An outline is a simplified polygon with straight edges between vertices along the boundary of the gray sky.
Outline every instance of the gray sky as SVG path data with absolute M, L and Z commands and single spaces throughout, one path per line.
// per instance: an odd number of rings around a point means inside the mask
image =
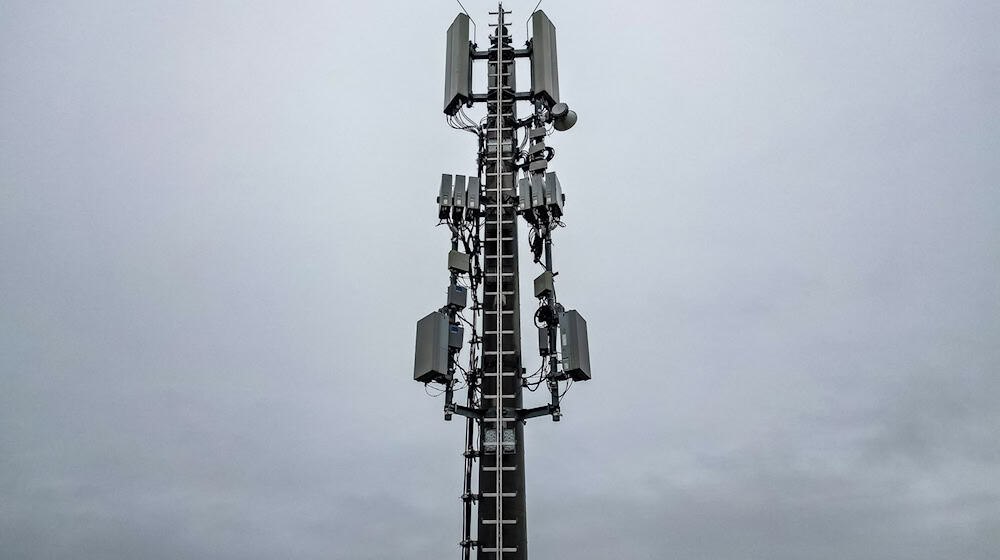
M 368 559 L 457 557 L 460 525 L 461 422 L 443 423 L 439 406 L 411 378 L 414 321 L 443 303 L 447 233 L 434 225 L 438 174 L 473 170 L 473 137 L 449 129 L 440 115 L 445 31 L 458 8 L 451 2 L 90 2 L 0 3 L 0 557 L 7 559 Z M 588 318 L 595 377 L 566 395 L 564 423 L 535 420 L 527 431 L 530 545 L 536 559 L 988 559 L 1000 548 L 1000 157 L 1000 5 L 994 2 L 548 2 L 542 5 L 558 27 L 562 94 L 581 116 L 576 128 L 553 139 L 570 225 L 555 240 L 561 299 Z M 484 43 L 489 3 L 468 2 Z M 534 1 L 508 2 L 522 22 Z

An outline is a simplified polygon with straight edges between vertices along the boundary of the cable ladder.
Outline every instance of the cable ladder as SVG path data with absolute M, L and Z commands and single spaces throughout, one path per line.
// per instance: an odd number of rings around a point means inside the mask
M 503 415 L 505 408 L 513 409 L 513 402 L 507 403 L 507 399 L 514 399 L 516 395 L 504 393 L 503 382 L 505 378 L 518 376 L 518 371 L 504 371 L 505 356 L 517 354 L 517 349 L 505 349 L 503 338 L 505 334 L 514 334 L 516 330 L 503 328 L 503 315 L 514 315 L 514 309 L 505 309 L 510 303 L 506 299 L 515 295 L 515 290 L 504 291 L 505 278 L 515 278 L 513 252 L 505 254 L 503 244 L 507 242 L 513 243 L 516 237 L 503 235 L 516 226 L 516 216 L 512 214 L 509 220 L 505 220 L 504 166 L 505 152 L 512 150 L 514 142 L 513 133 L 504 120 L 512 116 L 513 99 L 504 100 L 504 93 L 513 91 L 512 85 L 507 84 L 511 72 L 505 72 L 504 54 L 506 34 L 504 16 L 510 13 L 501 8 L 490 15 L 497 15 L 497 24 L 489 24 L 495 28 L 495 59 L 491 57 L 488 78 L 496 94 L 495 100 L 488 101 L 488 116 L 492 121 L 493 138 L 487 138 L 488 156 L 492 156 L 492 173 L 494 181 L 494 196 L 493 239 L 489 238 L 488 226 L 486 243 L 495 242 L 495 252 L 492 271 L 488 265 L 491 257 L 487 256 L 487 272 L 492 280 L 492 290 L 484 291 L 484 297 L 493 296 L 492 310 L 495 315 L 495 345 L 492 351 L 484 349 L 483 356 L 493 355 L 494 371 L 483 373 L 494 376 L 496 393 L 482 395 L 483 401 L 490 400 L 495 416 L 483 418 L 484 429 L 492 423 L 495 435 L 494 452 L 494 466 L 483 466 L 482 471 L 495 473 L 494 492 L 482 492 L 482 498 L 491 498 L 495 506 L 492 519 L 482 514 L 482 527 L 493 526 L 494 532 L 493 546 L 480 548 L 481 553 L 492 554 L 493 558 L 502 559 L 505 554 L 518 552 L 516 546 L 504 546 L 503 526 L 516 524 L 518 520 L 504 516 L 504 499 L 516 497 L 516 492 L 504 492 L 504 473 L 516 470 L 515 466 L 504 465 L 504 427 L 517 420 Z M 511 265 L 509 272 L 504 272 L 505 258 Z M 487 326 L 484 320 L 484 336 Z M 507 105 L 512 109 L 506 112 Z

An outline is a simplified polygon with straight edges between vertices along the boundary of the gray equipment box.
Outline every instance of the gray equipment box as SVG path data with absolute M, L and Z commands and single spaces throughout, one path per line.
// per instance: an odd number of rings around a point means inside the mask
M 455 250 L 451 250 L 448 255 L 448 269 L 462 273 L 469 273 L 471 269 L 471 261 L 469 255 Z
M 538 340 L 539 354 L 542 356 L 548 356 L 550 353 L 550 349 L 548 333 L 548 327 L 538 327 Z
M 465 308 L 467 304 L 467 291 L 465 287 L 456 285 L 454 286 L 449 286 L 448 293 L 448 306 L 455 307 L 459 310 L 461 310 Z
M 417 322 L 414 371 L 414 379 L 419 382 L 426 383 L 437 381 L 446 382 L 448 375 L 448 364 L 449 352 L 448 347 L 449 327 L 447 314 L 435 311 Z
M 456 175 L 452 199 L 453 213 L 453 220 L 457 222 L 463 221 L 464 219 L 466 200 L 466 177 L 462 175 Z
M 479 177 L 468 177 L 468 183 L 466 197 L 467 201 L 466 210 L 466 217 L 470 221 L 480 216 L 480 188 Z
M 472 83 L 472 51 L 469 36 L 469 26 L 470 18 L 464 14 L 459 14 L 448 29 L 447 34 L 444 103 L 444 113 L 451 115 L 456 114 L 463 104 L 467 103 L 471 99 Z
M 452 176 L 448 174 L 442 174 L 441 183 L 439 194 L 437 201 L 439 205 L 439 219 L 445 220 L 450 216 L 452 201 Z
M 528 164 L 528 171 L 532 173 L 543 172 L 547 169 L 548 165 L 548 161 L 544 159 L 540 159 L 532 161 Z
M 525 177 L 518 180 L 519 189 L 518 193 L 519 211 L 525 212 L 531 208 L 531 183 L 529 178 Z
M 528 159 L 540 153 L 545 151 L 547 147 L 543 141 L 541 142 L 537 142 L 533 144 L 526 151 Z
M 559 102 L 559 90 L 556 43 L 556 31 L 555 27 L 543 11 L 539 10 L 532 14 L 532 27 L 533 31 L 531 53 L 531 87 L 535 97 L 540 97 L 547 101 L 549 106 Z
M 463 343 L 464 331 L 463 327 L 457 323 L 452 323 L 449 325 L 448 340 L 448 346 L 453 349 L 460 349 Z
M 529 175 L 531 186 L 531 208 L 540 208 L 544 207 L 544 182 L 543 175 L 533 173 Z
M 550 271 L 543 271 L 534 281 L 534 292 L 537 299 L 548 295 L 554 292 L 554 282 L 553 273 Z
M 563 373 L 575 381 L 585 381 L 591 379 L 591 373 L 586 322 L 576 310 L 570 310 L 560 314 L 559 325 L 561 333 L 561 345 Z
M 553 216 L 558 217 L 563 216 L 563 196 L 561 187 L 555 172 L 550 172 L 545 174 L 544 197 L 545 204 Z

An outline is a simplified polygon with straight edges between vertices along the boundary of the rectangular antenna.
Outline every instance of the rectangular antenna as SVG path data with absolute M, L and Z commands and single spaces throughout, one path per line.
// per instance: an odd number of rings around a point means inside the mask
M 531 14 L 533 36 L 531 42 L 531 77 L 532 91 L 535 97 L 544 99 L 550 106 L 559 102 L 559 88 L 556 43 L 556 28 L 543 11 L 539 10 Z
M 445 84 L 444 99 L 444 113 L 451 115 L 456 114 L 463 104 L 468 102 L 471 98 L 472 92 L 472 51 L 469 36 L 469 17 L 464 14 L 459 14 L 448 29 L 447 34 Z

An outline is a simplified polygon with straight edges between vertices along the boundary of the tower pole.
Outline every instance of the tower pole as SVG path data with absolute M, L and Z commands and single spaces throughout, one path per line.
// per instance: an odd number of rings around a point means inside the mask
M 562 417 L 560 401 L 572 382 L 590 380 L 589 354 L 585 319 L 575 310 L 566 310 L 556 298 L 551 234 L 562 222 L 565 199 L 558 177 L 548 166 L 556 151 L 545 143 L 550 133 L 571 129 L 578 117 L 559 97 L 554 23 L 539 9 L 530 14 L 531 37 L 520 50 L 513 46 L 508 15 L 500 3 L 490 24 L 489 47 L 482 51 L 469 37 L 470 15 L 458 14 L 447 31 L 444 109 L 450 127 L 475 134 L 479 143 L 476 175 L 442 174 L 438 199 L 438 225 L 447 225 L 452 234 L 452 249 L 447 257 L 450 274 L 447 305 L 417 321 L 414 381 L 443 385 L 445 421 L 457 414 L 465 418 L 461 559 L 470 560 L 474 549 L 478 560 L 527 560 L 524 424 L 528 419 L 549 416 L 556 422 Z M 545 270 L 533 281 L 538 307 L 533 316 L 542 365 L 530 376 L 522 366 L 518 240 L 519 216 L 524 220 L 534 260 Z M 528 59 L 531 65 L 531 91 L 516 91 L 515 59 Z M 544 382 L 548 388 L 549 403 L 525 409 L 522 388 L 534 391 Z M 487 92 L 472 92 L 473 61 L 485 61 L 487 70 Z M 475 122 L 464 110 L 476 104 L 486 104 L 486 116 Z M 467 370 L 458 364 L 464 355 L 464 326 L 470 327 Z M 531 115 L 519 120 L 516 113 L 517 102 L 532 102 Z M 455 392 L 463 379 L 466 385 L 466 405 L 454 403 Z M 471 310 L 471 321 L 463 314 Z
M 506 12 L 501 5 L 491 14 L 496 16 L 489 52 L 486 134 L 486 191 L 488 195 L 484 244 L 485 258 L 482 395 L 485 413 L 481 423 L 481 439 L 483 450 L 480 466 L 479 540 L 481 557 L 485 559 L 523 560 L 527 558 L 527 549 L 523 426 L 515 413 L 522 405 L 517 226 L 514 155 L 517 144 L 514 91 L 515 65 Z

